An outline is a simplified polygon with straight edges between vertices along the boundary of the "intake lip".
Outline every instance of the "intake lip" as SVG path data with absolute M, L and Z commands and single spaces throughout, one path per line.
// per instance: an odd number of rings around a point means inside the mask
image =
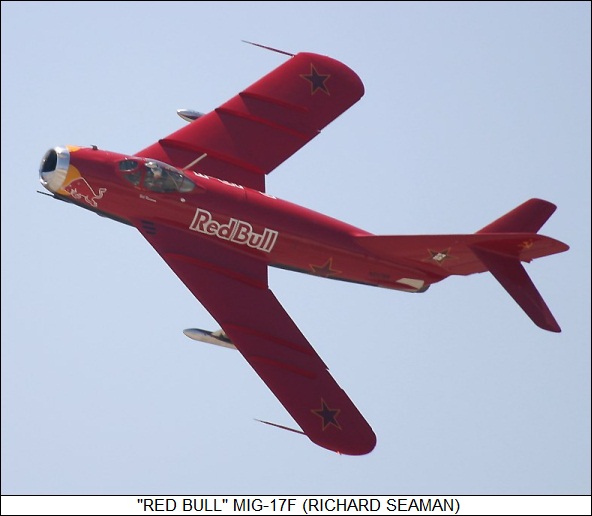
M 65 147 L 57 146 L 47 151 L 42 159 L 39 170 L 40 180 L 41 184 L 52 193 L 56 193 L 63 185 L 67 174 L 70 162 L 70 151 Z

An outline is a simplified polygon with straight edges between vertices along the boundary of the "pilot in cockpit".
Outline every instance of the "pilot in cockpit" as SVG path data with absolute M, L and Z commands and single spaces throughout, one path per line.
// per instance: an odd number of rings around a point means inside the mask
M 144 183 L 145 187 L 155 191 L 162 191 L 164 186 L 164 181 L 163 172 L 161 168 L 156 163 L 152 162 L 146 162 L 146 174 Z

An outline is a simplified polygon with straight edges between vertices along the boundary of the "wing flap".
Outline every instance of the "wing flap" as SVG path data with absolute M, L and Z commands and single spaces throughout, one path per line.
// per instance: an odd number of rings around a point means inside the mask
M 321 359 L 267 286 L 267 265 L 253 256 L 238 253 L 212 240 L 187 234 L 180 230 L 154 223 L 150 232 L 146 232 L 141 224 L 135 225 L 144 236 L 195 296 L 218 322 L 232 342 L 311 440 L 322 447 L 345 454 L 358 455 L 368 453 L 375 447 L 376 435 L 351 400 L 336 382 Z

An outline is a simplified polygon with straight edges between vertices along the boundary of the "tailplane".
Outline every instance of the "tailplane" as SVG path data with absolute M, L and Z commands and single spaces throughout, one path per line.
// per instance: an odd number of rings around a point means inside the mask
M 519 259 L 502 255 L 492 251 L 473 246 L 472 250 L 478 258 L 531 319 L 535 324 L 543 329 L 554 332 L 561 332 L 561 329 L 544 300 L 524 268 Z
M 559 325 L 529 276 L 523 267 L 518 252 L 515 256 L 507 255 L 496 252 L 495 246 L 488 247 L 477 244 L 471 246 L 474 253 L 485 266 L 536 325 L 546 330 L 554 332 L 561 332 Z M 476 234 L 507 233 L 529 233 L 536 234 L 557 208 L 553 203 L 539 199 L 531 199 L 479 230 Z M 565 252 L 569 247 L 565 244 L 555 241 L 557 244 L 555 252 Z M 526 239 L 524 246 L 530 245 L 530 240 Z
M 433 283 L 451 275 L 466 275 L 488 271 L 492 274 L 537 326 L 552 332 L 561 332 L 560 328 L 539 292 L 525 270 L 521 262 L 529 262 L 534 259 L 566 251 L 570 247 L 557 240 L 538 234 L 539 230 L 554 212 L 556 207 L 553 203 L 538 199 L 531 199 L 497 219 L 474 234 L 387 236 L 361 236 L 356 238 L 357 243 L 367 250 L 379 256 L 393 258 L 423 272 Z

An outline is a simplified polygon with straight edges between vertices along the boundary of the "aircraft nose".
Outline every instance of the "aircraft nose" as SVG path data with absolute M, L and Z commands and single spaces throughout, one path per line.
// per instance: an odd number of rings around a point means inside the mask
M 57 192 L 61 187 L 65 180 L 70 162 L 70 153 L 67 148 L 58 146 L 51 149 L 46 152 L 41 162 L 39 170 L 40 180 L 41 184 L 47 189 L 53 193 Z

